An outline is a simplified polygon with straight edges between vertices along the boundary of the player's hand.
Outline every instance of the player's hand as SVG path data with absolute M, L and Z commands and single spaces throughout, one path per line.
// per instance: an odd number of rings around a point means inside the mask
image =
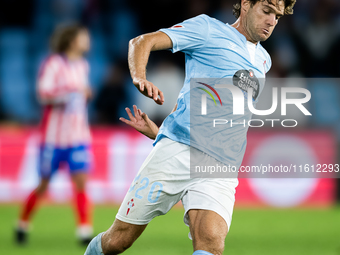
M 90 87 L 88 85 L 83 91 L 83 93 L 85 97 L 87 102 L 91 100 L 93 97 L 93 93 Z
M 162 105 L 164 102 L 164 96 L 162 91 L 157 88 L 154 84 L 150 82 L 145 79 L 138 78 L 134 78 L 133 81 L 133 83 L 142 94 L 148 97 L 153 99 L 157 104 Z
M 138 109 L 136 105 L 133 105 L 134 116 L 132 113 L 130 109 L 128 108 L 125 109 L 130 119 L 130 121 L 122 117 L 118 119 L 134 128 L 141 133 L 149 138 L 154 140 L 156 137 L 158 133 L 159 128 L 157 126 L 154 122 L 150 120 L 146 113 L 144 113 L 139 109 Z

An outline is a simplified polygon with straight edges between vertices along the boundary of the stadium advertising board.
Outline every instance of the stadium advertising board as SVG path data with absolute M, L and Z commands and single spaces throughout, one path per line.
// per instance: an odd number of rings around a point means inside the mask
M 334 166 L 335 160 L 335 149 L 334 138 L 329 132 L 317 131 L 292 132 L 256 131 L 251 130 L 248 135 L 248 147 L 241 167 L 244 171 L 240 173 L 239 184 L 236 194 L 236 206 L 269 206 L 282 207 L 305 206 L 326 207 L 335 203 L 335 179 L 323 178 L 317 171 L 320 165 L 321 170 L 325 167 Z M 119 128 L 106 128 L 96 127 L 92 129 L 93 135 L 93 167 L 88 185 L 88 192 L 93 202 L 97 204 L 106 203 L 120 204 L 139 168 L 152 148 L 152 141 L 135 131 Z M 0 203 L 10 203 L 22 200 L 37 184 L 39 179 L 37 166 L 39 139 L 37 130 L 33 128 L 7 129 L 1 128 L 0 133 Z M 47 197 L 50 201 L 62 203 L 72 199 L 72 187 L 66 166 L 59 166 L 66 171 L 58 171 L 52 180 Z M 287 168 L 295 170 L 297 175 L 302 171 L 314 171 L 313 178 L 279 178 L 275 170 Z M 252 176 L 252 169 L 257 169 L 261 167 L 261 178 Z M 309 166 L 303 165 L 303 162 L 310 162 Z

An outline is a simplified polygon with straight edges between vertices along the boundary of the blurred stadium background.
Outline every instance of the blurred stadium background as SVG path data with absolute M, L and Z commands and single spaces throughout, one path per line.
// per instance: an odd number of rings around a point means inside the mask
M 47 205 L 34 217 L 32 237 L 28 246 L 19 248 L 14 245 L 12 233 L 18 212 L 18 204 L 38 182 L 37 165 L 38 140 L 37 133 L 41 110 L 36 98 L 35 85 L 39 64 L 49 54 L 48 45 L 49 37 L 57 24 L 78 21 L 87 25 L 91 31 L 92 47 L 87 57 L 91 67 L 90 78 L 95 97 L 89 108 L 90 121 L 93 126 L 93 143 L 95 164 L 88 187 L 89 194 L 96 207 L 94 222 L 96 232 L 105 231 L 113 221 L 117 208 L 139 167 L 152 147 L 152 141 L 120 123 L 118 118 L 125 115 L 124 108 L 135 104 L 159 124 L 169 114 L 175 103 L 184 78 L 184 55 L 180 53 L 158 52 L 152 54 L 148 68 L 147 78 L 165 93 L 165 106 L 158 107 L 150 100 L 139 94 L 132 84 L 127 65 L 128 41 L 138 35 L 171 26 L 188 18 L 204 13 L 230 24 L 234 22 L 232 11 L 233 0 L 150 0 L 146 1 L 126 0 L 1 0 L 0 5 L 0 254 L 82 254 L 83 248 L 78 247 L 74 240 L 74 220 L 70 208 L 64 206 L 72 198 L 72 189 L 67 171 L 61 171 L 53 178 L 46 200 Z M 313 94 L 307 108 L 313 113 L 312 117 L 303 116 L 293 109 L 290 113 L 299 121 L 299 129 L 288 132 L 279 128 L 250 129 L 248 146 L 244 162 L 247 166 L 259 161 L 274 164 L 300 164 L 304 162 L 327 164 L 339 163 L 340 127 L 340 84 L 338 78 L 340 71 L 340 2 L 336 0 L 297 0 L 294 16 L 283 18 L 272 37 L 263 44 L 272 57 L 273 66 L 267 77 L 299 79 L 299 85 L 308 89 Z M 240 180 L 231 232 L 227 238 L 226 254 L 340 254 L 339 236 L 340 232 L 339 218 L 340 210 L 337 206 L 340 182 L 336 179 L 249 179 Z M 179 206 L 168 215 L 155 220 L 127 254 L 191 254 L 191 245 L 187 235 L 188 230 L 182 222 L 183 212 Z

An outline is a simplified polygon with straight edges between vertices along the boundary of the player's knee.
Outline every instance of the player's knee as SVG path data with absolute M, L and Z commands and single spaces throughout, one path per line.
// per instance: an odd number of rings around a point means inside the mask
M 76 184 L 75 187 L 76 192 L 85 192 L 86 191 L 85 184 Z
M 78 173 L 73 174 L 72 179 L 74 183 L 76 191 L 79 192 L 84 192 L 86 188 L 87 173 L 80 172 Z
M 36 189 L 36 191 L 37 195 L 41 196 L 46 192 L 48 187 L 48 183 L 41 183 Z

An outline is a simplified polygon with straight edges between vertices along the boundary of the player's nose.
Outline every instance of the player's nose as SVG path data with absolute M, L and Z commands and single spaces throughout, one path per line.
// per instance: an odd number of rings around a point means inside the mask
M 270 26 L 275 26 L 277 23 L 276 15 L 274 14 L 270 14 L 272 15 L 269 15 L 266 21 L 266 23 Z

